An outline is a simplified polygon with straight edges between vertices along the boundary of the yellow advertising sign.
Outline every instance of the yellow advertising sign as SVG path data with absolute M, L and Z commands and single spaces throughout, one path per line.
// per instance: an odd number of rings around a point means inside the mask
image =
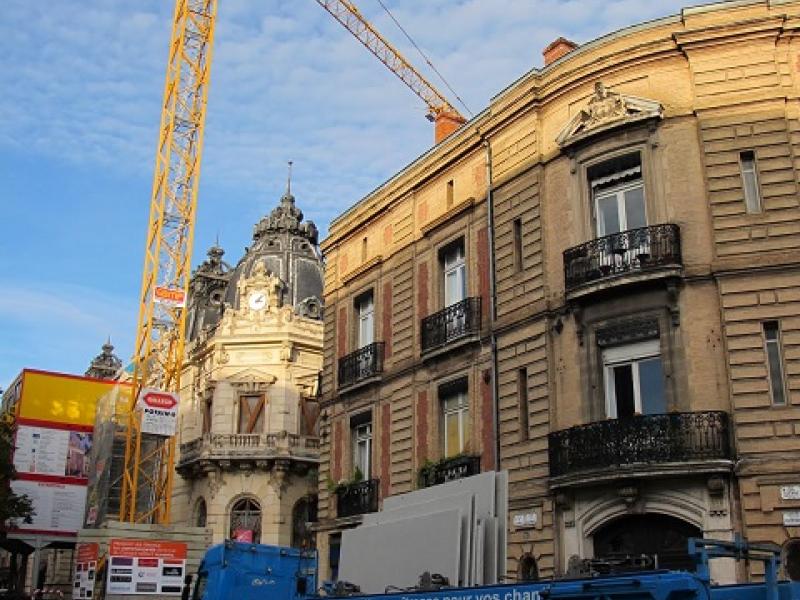
M 20 399 L 17 403 L 17 417 L 21 418 L 65 424 L 93 427 L 94 425 L 98 399 L 113 389 L 117 382 L 98 380 L 69 375 L 30 370 L 24 370 Z

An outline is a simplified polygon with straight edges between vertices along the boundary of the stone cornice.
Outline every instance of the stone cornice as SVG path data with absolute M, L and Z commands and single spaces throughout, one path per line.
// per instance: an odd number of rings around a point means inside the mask
M 427 236 L 440 227 L 455 218 L 462 213 L 473 207 L 476 203 L 475 197 L 470 197 L 436 218 L 421 227 L 421 231 L 424 236 Z
M 370 259 L 354 269 L 345 274 L 341 278 L 341 282 L 345 284 L 362 274 L 370 270 L 374 267 L 381 264 L 384 260 L 381 254 Z

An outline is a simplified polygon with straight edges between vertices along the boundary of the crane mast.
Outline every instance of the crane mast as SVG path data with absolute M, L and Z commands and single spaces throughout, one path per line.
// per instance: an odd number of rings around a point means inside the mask
M 353 3 L 346 0 L 315 0 L 327 11 L 418 96 L 426 103 L 429 111 L 427 117 L 432 121 L 444 116 L 462 124 L 466 120 L 438 90 L 395 48 L 363 17 Z
M 127 426 L 120 517 L 123 522 L 168 524 L 170 516 L 170 499 L 174 466 L 175 438 L 142 433 L 140 413 L 134 408 L 142 388 L 155 387 L 165 391 L 179 392 L 185 337 L 185 305 L 190 277 L 192 248 L 217 4 L 217 0 L 176 0 L 172 28 L 146 240 L 136 339 L 134 352 L 133 399 Z

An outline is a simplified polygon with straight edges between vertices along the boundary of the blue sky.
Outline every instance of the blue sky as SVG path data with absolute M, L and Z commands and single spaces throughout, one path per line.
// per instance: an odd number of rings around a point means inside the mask
M 5 387 L 23 367 L 82 373 L 108 335 L 125 361 L 131 356 L 152 172 L 173 0 L 5 0 L 0 15 L 0 207 L 4 225 L 0 242 L 0 387 Z M 300 206 L 325 234 L 329 221 L 431 146 L 433 133 L 421 102 L 312 0 L 220 0 L 196 230 L 195 265 L 218 234 L 229 262 L 235 263 L 250 240 L 253 224 L 276 203 L 285 185 L 286 160 L 294 160 L 293 190 Z M 384 0 L 475 114 L 487 105 L 489 98 L 531 68 L 542 65 L 541 49 L 560 34 L 581 43 L 624 26 L 677 12 L 684 3 L 668 0 Z M 362 12 L 420 68 L 423 64 L 375 0 L 357 0 Z

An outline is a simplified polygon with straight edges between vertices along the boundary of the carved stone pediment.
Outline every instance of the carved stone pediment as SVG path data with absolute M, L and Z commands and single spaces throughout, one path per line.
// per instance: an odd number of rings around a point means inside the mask
M 277 377 L 273 374 L 252 368 L 247 368 L 226 377 L 226 381 L 242 391 L 253 392 L 259 392 L 266 391 L 266 387 L 275 383 Z
M 557 136 L 556 141 L 560 147 L 565 148 L 589 137 L 620 126 L 663 117 L 663 107 L 659 102 L 643 98 L 621 94 L 610 90 L 601 82 L 596 82 L 595 91 L 584 109 L 577 113 L 566 125 Z

